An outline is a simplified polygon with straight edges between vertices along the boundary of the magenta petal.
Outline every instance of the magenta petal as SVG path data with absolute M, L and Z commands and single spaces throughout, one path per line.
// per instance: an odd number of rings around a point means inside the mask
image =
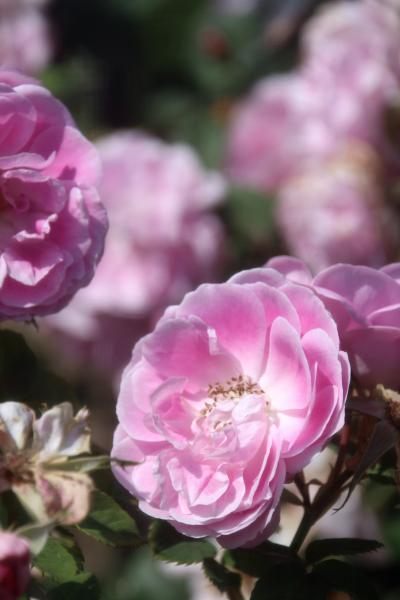
M 261 386 L 264 390 L 273 410 L 281 411 L 295 409 L 302 409 L 306 407 L 310 400 L 311 385 L 310 374 L 305 355 L 298 336 L 293 328 L 279 316 L 274 322 L 271 329 L 269 352 L 265 371 L 260 380 Z
M 248 376 L 258 378 L 264 357 L 265 339 L 265 321 L 264 310 L 256 295 L 250 293 L 241 286 L 236 284 L 226 284 L 222 286 L 203 285 L 195 293 L 191 293 L 186 296 L 177 311 L 177 317 L 195 314 L 216 331 L 217 339 L 219 345 L 230 352 L 240 362 L 243 372 Z
M 288 279 L 295 282 L 303 284 L 310 284 L 312 281 L 312 275 L 309 269 L 302 260 L 289 256 L 279 256 L 271 259 L 267 262 L 265 266 L 276 270 L 284 275 Z

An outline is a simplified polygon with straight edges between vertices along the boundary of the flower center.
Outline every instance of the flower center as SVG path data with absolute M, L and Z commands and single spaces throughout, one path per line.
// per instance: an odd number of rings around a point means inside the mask
M 204 407 L 200 412 L 201 416 L 207 417 L 218 408 L 218 404 L 228 402 L 237 402 L 245 395 L 263 395 L 264 391 L 259 384 L 254 382 L 247 376 L 239 375 L 228 380 L 222 384 L 218 382 L 208 385 L 208 395 L 209 401 L 206 402 Z M 221 430 L 226 426 L 233 423 L 230 419 L 216 420 L 212 428 L 217 431 Z

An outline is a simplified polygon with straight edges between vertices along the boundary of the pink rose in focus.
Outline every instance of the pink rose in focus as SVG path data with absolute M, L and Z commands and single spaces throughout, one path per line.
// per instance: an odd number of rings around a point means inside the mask
M 113 456 L 141 463 L 133 467 L 115 467 L 114 471 L 120 482 L 139 499 L 140 508 L 149 515 L 170 521 L 177 530 L 192 537 L 215 536 L 222 545 L 228 547 L 258 544 L 277 527 L 279 516 L 278 505 L 284 482 L 305 466 L 343 424 L 345 400 L 349 382 L 349 368 L 346 355 L 340 351 L 336 325 L 316 295 L 307 287 L 291 282 L 274 269 L 262 268 L 242 272 L 223 284 L 207 284 L 186 295 L 181 304 L 167 309 L 154 331 L 135 346 L 130 364 L 124 370 L 117 408 L 119 423 L 114 439 Z
M 16 535 L 5 531 L 0 531 L 0 600 L 17 600 L 18 597 L 25 592 L 27 586 L 30 578 L 30 554 L 27 542 Z
M 91 285 L 80 292 L 64 311 L 45 321 L 58 334 L 59 330 L 71 338 L 72 356 L 83 352 L 98 369 L 116 372 L 129 360 L 133 339 L 137 339 L 149 330 L 151 321 L 170 303 L 180 301 L 185 293 L 203 281 L 214 280 L 223 254 L 224 236 L 220 220 L 209 212 L 221 202 L 225 191 L 225 182 L 217 173 L 205 171 L 192 149 L 182 144 L 168 144 L 143 133 L 125 131 L 100 139 L 97 145 L 103 164 L 103 176 L 100 188 L 102 198 L 107 208 L 110 221 L 110 227 L 104 255 Z
M 98 153 L 76 128 L 67 110 L 41 85 L 17 73 L 2 70 L 0 77 L 1 132 L 0 139 L 0 208 L 1 212 L 0 239 L 0 318 L 25 319 L 58 311 L 67 303 L 79 288 L 89 283 L 102 252 L 107 223 L 106 215 L 95 188 L 99 173 Z
M 335 160 L 316 165 L 290 181 L 280 189 L 278 204 L 277 220 L 289 251 L 303 260 L 316 272 L 330 265 L 340 262 L 378 266 L 385 265 L 398 239 L 395 215 L 390 213 L 384 202 L 384 192 L 377 158 L 368 155 L 365 151 L 361 155 L 356 148 L 340 156 Z
M 354 266 L 343 264 L 333 266 L 319 273 L 314 280 L 314 287 L 337 323 L 342 347 L 348 352 L 353 374 L 361 384 L 370 387 L 380 384 L 395 390 L 400 390 L 400 372 L 398 363 L 400 352 L 400 282 L 398 278 L 400 267 L 398 262 L 378 270 L 363 266 Z

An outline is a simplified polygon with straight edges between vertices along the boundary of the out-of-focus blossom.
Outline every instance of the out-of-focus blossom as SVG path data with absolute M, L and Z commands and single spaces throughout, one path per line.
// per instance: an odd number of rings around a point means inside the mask
M 234 14 L 240 15 L 249 13 L 255 10 L 258 4 L 259 4 L 259 0 L 213 0 L 216 9 L 221 12 L 229 14 Z
M 349 367 L 346 355 L 340 351 L 336 325 L 316 295 L 307 287 L 292 282 L 272 268 L 243 271 L 224 284 L 203 285 L 186 296 L 180 305 L 167 309 L 153 333 L 142 339 L 135 347 L 131 361 L 124 372 L 117 408 L 119 423 L 114 439 L 113 457 L 139 462 L 137 466 L 125 468 L 115 467 L 115 473 L 121 483 L 139 499 L 141 509 L 150 515 L 167 520 L 182 533 L 195 537 L 215 536 L 222 545 L 232 547 L 261 542 L 277 527 L 278 505 L 285 479 L 304 467 L 343 423 L 344 407 L 349 381 Z
M 0 531 L 0 600 L 17 600 L 26 590 L 30 577 L 30 553 L 28 544 L 25 540 L 10 532 Z
M 298 177 L 293 179 L 281 189 L 277 217 L 279 226 L 290 252 L 302 259 L 316 272 L 330 265 L 340 262 L 378 266 L 386 263 L 395 245 L 396 227 L 396 219 L 385 206 L 381 178 L 374 157 L 361 156 L 354 150 L 352 154 L 347 152 L 336 160 L 314 166 Z
M 1 0 L 0 5 L 0 66 L 8 68 L 14 68 L 29 74 L 36 74 L 47 65 L 52 56 L 52 43 L 49 25 L 39 8 L 44 2 L 24 0 Z
M 328 5 L 313 19 L 305 29 L 302 39 L 304 61 L 303 68 L 308 77 L 314 78 L 321 88 L 336 86 L 338 97 L 343 98 L 343 107 L 349 121 L 353 123 L 348 133 L 352 138 L 370 143 L 381 156 L 388 171 L 399 175 L 400 163 L 398 150 L 399 133 L 396 140 L 390 139 L 387 123 L 391 112 L 400 112 L 400 11 L 395 11 L 386 3 L 375 0 L 365 0 L 356 2 L 346 1 Z
M 400 285 L 396 277 L 400 270 L 399 264 L 393 264 L 378 270 L 363 266 L 355 266 L 340 264 L 329 268 L 318 274 L 314 281 L 314 287 L 337 323 L 342 348 L 348 353 L 353 373 L 360 383 L 369 387 L 375 387 L 378 383 L 395 390 L 400 390 L 400 372 L 398 363 L 400 352 Z
M 97 151 L 79 132 L 65 107 L 44 88 L 35 82 L 15 72 L 0 71 L 0 102 L 2 107 L 0 145 L 0 318 L 26 319 L 58 311 L 68 302 L 78 289 L 89 282 L 102 252 L 107 224 L 105 211 L 99 200 L 95 186 L 99 173 L 99 161 Z
M 68 460 L 90 451 L 90 431 L 88 427 L 88 410 L 82 409 L 74 416 L 72 406 L 68 403 L 63 403 L 48 410 L 38 419 L 30 408 L 23 404 L 10 401 L 0 404 L 0 492 L 9 489 L 13 490 L 27 509 L 38 519 L 44 521 L 54 518 L 65 524 L 77 523 L 85 517 L 89 509 L 89 502 L 92 485 L 90 478 L 84 473 L 68 470 Z
M 63 331 L 88 351 L 92 362 L 102 369 L 114 370 L 122 367 L 129 358 L 133 340 L 144 334 L 149 326 L 148 321 L 169 303 L 179 301 L 185 293 L 201 282 L 214 279 L 222 252 L 223 232 L 219 220 L 209 211 L 221 201 L 225 190 L 225 183 L 219 175 L 204 170 L 194 152 L 185 145 L 170 145 L 142 133 L 122 132 L 100 140 L 97 146 L 103 161 L 104 172 L 101 187 L 101 196 L 108 210 L 110 226 L 104 255 L 91 285 L 81 291 L 67 308 L 47 321 L 51 327 Z
M 24 11 L 19 14 L 11 15 L 5 18 L 2 17 L 2 10 L 0 7 L 0 63 L 3 67 L 10 68 L 16 68 L 25 73 L 34 74 L 42 70 L 50 60 L 51 54 L 50 35 L 47 24 L 43 16 L 36 11 L 32 10 Z

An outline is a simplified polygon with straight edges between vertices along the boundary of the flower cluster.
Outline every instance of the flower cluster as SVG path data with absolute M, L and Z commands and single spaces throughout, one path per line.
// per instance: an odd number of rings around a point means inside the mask
M 101 255 L 107 226 L 105 211 L 99 200 L 95 186 L 99 173 L 99 162 L 96 150 L 79 132 L 65 107 L 38 83 L 14 72 L 1 71 L 0 77 L 1 132 L 0 137 L 0 319 L 26 319 L 60 310 L 71 298 L 79 288 L 87 284 L 93 276 L 95 266 Z
M 394 140 L 390 137 L 389 126 L 399 111 L 400 85 L 400 16 L 393 5 L 372 0 L 362 0 L 358 2 L 343 1 L 324 8 L 305 28 L 302 39 L 303 62 L 297 72 L 287 75 L 271 77 L 259 82 L 255 89 L 236 111 L 231 127 L 227 160 L 227 171 L 234 180 L 255 186 L 278 195 L 278 221 L 290 250 L 317 269 L 333 264 L 337 259 L 379 267 L 390 259 L 397 236 L 385 230 L 386 221 L 396 219 L 385 205 L 387 191 L 383 180 L 394 181 L 400 175 L 400 163 Z M 324 235 L 314 211 L 329 217 L 334 226 L 328 236 Z M 363 228 L 363 249 L 355 248 L 354 239 L 361 224 Z M 314 218 L 308 218 L 312 210 Z
M 101 196 L 108 210 L 110 228 L 104 255 L 91 285 L 79 293 L 64 311 L 45 320 L 56 336 L 61 332 L 74 349 L 70 354 L 76 357 L 84 355 L 92 364 L 108 372 L 118 371 L 129 359 L 133 339 L 137 339 L 148 330 L 150 320 L 170 303 L 179 301 L 186 292 L 202 282 L 214 279 L 222 252 L 223 232 L 219 220 L 209 211 L 222 200 L 226 185 L 220 175 L 204 170 L 194 152 L 187 146 L 178 144 L 170 145 L 143 133 L 125 131 L 98 140 L 97 147 L 103 162 L 103 176 L 100 187 Z
M 323 304 L 307 286 L 295 282 L 272 268 L 245 270 L 223 284 L 207 284 L 186 295 L 180 305 L 167 309 L 154 331 L 136 345 L 130 363 L 124 372 L 117 408 L 119 423 L 114 440 L 113 457 L 141 463 L 130 468 L 115 467 L 115 473 L 121 483 L 139 499 L 141 509 L 152 516 L 169 520 L 179 531 L 194 537 L 215 536 L 223 546 L 234 547 L 261 542 L 276 528 L 279 517 L 278 505 L 285 481 L 293 477 L 343 424 L 345 400 L 349 383 L 349 367 L 346 355 L 340 349 L 336 325 Z

